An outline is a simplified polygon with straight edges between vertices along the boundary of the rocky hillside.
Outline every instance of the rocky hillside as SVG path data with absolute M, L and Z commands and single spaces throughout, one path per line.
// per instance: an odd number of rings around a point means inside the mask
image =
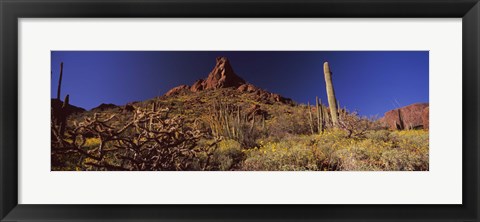
M 212 90 L 224 88 L 229 88 L 237 90 L 240 93 L 248 93 L 256 96 L 256 97 L 259 102 L 268 103 L 280 102 L 283 103 L 290 103 L 293 101 L 278 94 L 268 92 L 255 86 L 252 84 L 248 83 L 242 78 L 235 73 L 229 61 L 226 57 L 219 57 L 216 59 L 216 63 L 213 69 L 208 75 L 205 79 L 198 80 L 190 86 L 188 85 L 181 85 L 173 88 L 166 93 L 165 96 L 170 96 L 182 94 L 194 93 L 207 90 Z
M 136 102 L 132 102 L 122 106 L 117 106 L 113 104 L 102 104 L 97 107 L 83 113 L 79 113 L 69 118 L 72 120 L 80 121 L 87 117 L 92 116 L 96 113 L 113 113 L 126 119 L 137 109 L 150 109 L 154 106 L 158 108 L 168 108 L 170 116 L 179 115 L 190 121 L 203 120 L 221 106 L 225 106 L 238 111 L 249 120 L 256 118 L 257 121 L 262 120 L 272 122 L 280 122 L 280 116 L 295 114 L 299 119 L 304 118 L 307 113 L 305 107 L 301 108 L 295 104 L 292 100 L 275 93 L 269 92 L 249 83 L 241 77 L 235 73 L 229 60 L 225 57 L 218 57 L 212 71 L 203 79 L 198 80 L 191 85 L 181 85 L 173 88 L 168 91 L 162 96 L 153 98 L 149 100 Z M 298 124 L 306 125 L 303 122 Z
M 123 106 L 119 106 L 112 104 L 102 104 L 88 111 L 72 106 L 73 119 L 80 120 L 87 116 L 93 116 L 94 113 L 99 112 L 117 113 L 117 115 L 128 115 L 136 109 L 141 108 L 146 109 L 150 109 L 153 104 L 157 107 L 168 107 L 169 111 L 172 115 L 181 115 L 188 119 L 194 120 L 211 113 L 213 108 L 220 104 L 237 108 L 250 118 L 257 115 L 266 120 L 276 119 L 278 121 L 286 115 L 297 114 L 299 119 L 305 119 L 309 113 L 305 110 L 306 106 L 301 106 L 295 105 L 295 102 L 278 94 L 266 91 L 248 82 L 237 74 L 234 70 L 228 58 L 224 57 L 218 57 L 212 70 L 204 79 L 200 79 L 189 85 L 180 85 L 169 90 L 162 96 L 139 102 L 132 102 Z M 384 127 L 392 130 L 415 129 L 428 129 L 429 125 L 428 103 L 417 103 L 408 106 L 388 111 L 379 121 Z M 295 127 L 306 124 L 304 120 Z M 317 113 L 316 108 L 312 106 L 312 112 Z M 52 100 L 52 103 L 60 103 L 61 101 Z M 328 109 L 325 105 L 326 116 L 328 116 Z

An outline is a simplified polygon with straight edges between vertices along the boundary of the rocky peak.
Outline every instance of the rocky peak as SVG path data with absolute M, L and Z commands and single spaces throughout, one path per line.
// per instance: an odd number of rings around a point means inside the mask
M 204 89 L 214 89 L 218 88 L 237 87 L 241 85 L 246 83 L 245 80 L 238 76 L 234 71 L 229 61 L 226 57 L 216 57 L 216 64 L 212 71 L 209 74 L 207 78 L 203 83 Z
M 192 86 L 185 85 L 181 85 L 173 88 L 166 93 L 165 96 L 175 95 L 184 93 L 195 92 L 212 89 L 226 88 L 230 88 L 234 89 L 239 92 L 252 94 L 256 96 L 259 101 L 267 102 L 271 103 L 276 102 L 288 103 L 292 101 L 277 94 L 268 92 L 253 85 L 248 83 L 243 79 L 236 74 L 233 69 L 227 57 L 217 57 L 215 66 L 211 72 L 208 75 L 206 79 L 200 79 L 195 82 Z

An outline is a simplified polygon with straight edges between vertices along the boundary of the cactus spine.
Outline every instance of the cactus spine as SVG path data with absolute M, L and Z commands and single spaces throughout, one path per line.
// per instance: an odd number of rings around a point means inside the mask
M 333 127 L 337 127 L 338 125 L 338 121 L 337 104 L 333 85 L 332 80 L 332 73 L 329 66 L 328 62 L 324 62 L 324 73 L 326 85 L 326 89 L 327 93 L 329 106 Z
M 58 85 L 57 92 L 57 99 L 60 100 L 61 94 L 61 86 L 63 75 L 63 62 L 61 62 L 60 67 L 60 73 Z

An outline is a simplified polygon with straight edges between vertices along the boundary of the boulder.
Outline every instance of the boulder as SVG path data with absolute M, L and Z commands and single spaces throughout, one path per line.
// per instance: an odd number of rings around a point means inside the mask
M 417 103 L 413 104 L 397 109 L 391 110 L 385 113 L 383 120 L 385 124 L 389 129 L 396 130 L 411 129 L 415 129 L 424 128 L 424 109 L 430 105 L 427 103 Z
M 272 97 L 274 101 L 277 102 L 286 103 L 291 102 L 291 99 L 286 98 L 281 96 L 281 95 L 273 93 L 271 93 L 271 99 Z
M 182 92 L 184 92 L 190 88 L 188 85 L 182 85 L 175 87 L 169 90 L 165 95 L 167 96 L 176 95 Z
M 259 90 L 260 89 L 251 84 L 242 84 L 244 85 L 240 85 L 237 89 L 237 91 L 242 92 L 254 92 Z
M 248 118 L 249 116 L 249 121 L 250 119 L 257 115 L 262 116 L 265 118 L 268 116 L 268 112 L 265 110 L 261 109 L 259 105 L 257 104 L 252 104 L 246 111 Z
M 429 107 L 427 107 L 423 110 L 422 114 L 423 128 L 424 129 L 428 130 L 429 128 Z
M 198 80 L 191 86 L 190 91 L 195 92 L 200 91 L 204 89 L 204 81 L 205 80 L 201 79 L 199 80 Z

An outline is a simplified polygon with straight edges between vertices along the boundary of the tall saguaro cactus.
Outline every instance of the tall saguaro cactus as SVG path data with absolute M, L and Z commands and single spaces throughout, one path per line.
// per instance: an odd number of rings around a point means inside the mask
M 328 98 L 329 108 L 331 116 L 333 126 L 336 127 L 338 126 L 338 121 L 337 104 L 332 79 L 332 75 L 328 62 L 324 62 L 324 73 L 326 85 L 326 89 Z
M 57 92 L 57 99 L 60 100 L 61 94 L 61 86 L 63 74 L 63 62 L 61 62 L 60 67 L 60 73 L 58 85 Z

